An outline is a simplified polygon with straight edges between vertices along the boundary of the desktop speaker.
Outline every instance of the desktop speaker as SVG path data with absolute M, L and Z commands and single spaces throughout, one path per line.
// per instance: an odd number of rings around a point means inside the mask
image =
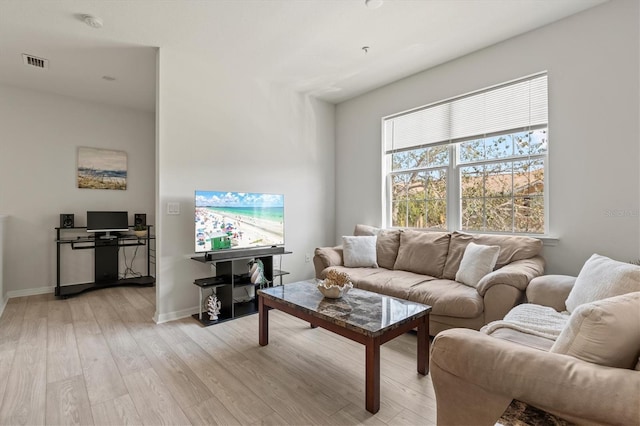
M 60 228 L 73 228 L 74 226 L 74 214 L 60 214 Z
M 134 225 L 138 226 L 136 225 L 146 226 L 146 214 L 139 213 L 135 213 L 134 216 Z

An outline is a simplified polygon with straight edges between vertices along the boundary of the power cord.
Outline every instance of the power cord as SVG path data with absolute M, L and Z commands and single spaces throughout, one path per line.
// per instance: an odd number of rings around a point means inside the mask
M 130 265 L 127 264 L 127 261 L 126 250 L 123 250 L 124 261 L 125 265 L 125 270 L 123 276 L 125 279 L 129 277 L 135 278 L 143 276 L 142 275 L 142 274 L 138 272 L 137 272 L 133 269 L 133 265 L 138 251 L 139 246 L 136 246 L 134 250 L 133 256 L 131 260 Z

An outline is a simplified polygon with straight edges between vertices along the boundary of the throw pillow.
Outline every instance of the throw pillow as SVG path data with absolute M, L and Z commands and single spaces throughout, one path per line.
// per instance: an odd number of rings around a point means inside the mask
M 377 235 L 377 240 L 376 244 L 377 250 L 377 259 L 379 267 L 389 269 L 393 269 L 397 257 L 400 241 L 400 230 L 381 230 Z
M 461 261 L 460 265 L 454 280 L 472 287 L 476 287 L 477 283 L 486 275 L 493 271 L 497 261 L 500 251 L 500 246 L 491 246 L 481 245 L 470 242 L 467 246 Z
M 592 302 L 606 298 L 636 291 L 640 291 L 640 266 L 617 261 L 611 259 L 594 253 L 584 264 L 565 302 L 566 307 L 569 312 L 573 312 L 579 305 Z
M 373 226 L 361 224 L 357 224 L 355 227 L 353 235 L 356 236 L 373 236 L 378 235 L 381 229 Z
M 407 271 L 439 278 L 441 278 L 448 251 L 450 234 L 445 232 L 421 231 L 408 230 L 400 233 L 400 243 L 396 260 L 393 269 Z
M 566 327 L 561 332 L 549 352 L 565 354 L 591 363 L 618 368 L 634 368 L 640 352 L 640 292 L 634 292 L 580 305 L 573 312 Z
M 460 266 L 460 263 L 467 245 L 470 241 L 480 245 L 495 246 L 500 246 L 500 251 L 495 269 L 499 269 L 508 264 L 518 260 L 527 259 L 532 258 L 540 254 L 543 245 L 541 240 L 530 237 L 509 235 L 479 234 L 469 234 L 456 231 L 452 233 L 449 251 L 443 273 L 443 278 L 449 279 L 453 280 Z
M 349 267 L 368 267 L 377 268 L 378 266 L 376 260 L 376 236 L 343 236 L 343 250 L 344 266 Z

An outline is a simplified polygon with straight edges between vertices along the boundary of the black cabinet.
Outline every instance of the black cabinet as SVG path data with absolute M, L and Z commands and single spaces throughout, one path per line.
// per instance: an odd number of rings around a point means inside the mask
M 269 286 L 282 284 L 282 276 L 290 273 L 274 268 L 273 257 L 292 253 L 280 249 L 271 255 L 268 248 L 264 250 L 215 253 L 199 257 L 191 257 L 195 261 L 212 264 L 215 268 L 215 275 L 195 280 L 193 284 L 199 287 L 199 312 L 192 316 L 206 326 L 229 320 L 258 312 L 258 300 L 255 294 L 261 285 L 251 283 L 251 278 L 248 272 L 250 260 L 259 260 L 263 263 L 265 279 L 269 281 Z M 214 293 L 221 303 L 220 313 L 215 321 L 210 320 L 204 304 L 207 298 Z

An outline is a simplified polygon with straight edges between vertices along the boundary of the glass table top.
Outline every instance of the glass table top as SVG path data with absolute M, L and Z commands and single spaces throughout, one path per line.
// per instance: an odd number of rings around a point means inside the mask
M 377 335 L 383 332 L 428 314 L 431 310 L 430 306 L 355 288 L 351 289 L 346 295 L 338 299 L 325 298 L 319 291 L 315 279 L 259 290 L 257 293 L 268 299 L 274 300 L 304 311 L 313 316 L 324 319 L 367 335 Z

